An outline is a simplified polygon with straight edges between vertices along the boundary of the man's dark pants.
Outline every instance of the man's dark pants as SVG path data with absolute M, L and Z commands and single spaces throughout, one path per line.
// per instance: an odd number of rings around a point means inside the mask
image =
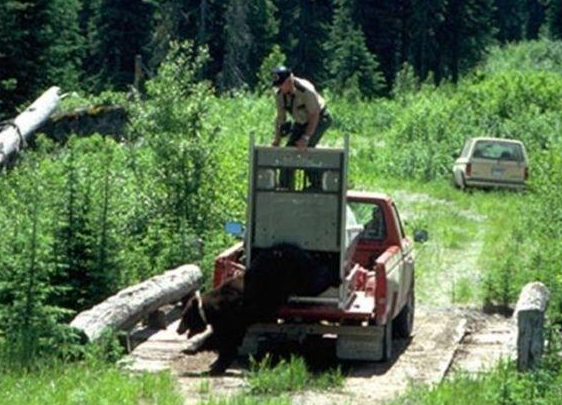
M 308 143 L 308 147 L 311 148 L 316 146 L 325 132 L 332 125 L 332 119 L 328 111 L 324 110 L 321 114 L 317 127 L 315 131 L 310 138 Z M 299 124 L 295 123 L 292 127 L 288 140 L 285 146 L 295 146 L 300 138 L 304 135 L 307 125 L 308 124 Z M 318 170 L 310 169 L 306 172 L 312 188 L 321 188 L 321 175 Z M 280 183 L 281 187 L 293 188 L 291 186 L 294 180 L 294 173 L 291 171 L 281 173 Z

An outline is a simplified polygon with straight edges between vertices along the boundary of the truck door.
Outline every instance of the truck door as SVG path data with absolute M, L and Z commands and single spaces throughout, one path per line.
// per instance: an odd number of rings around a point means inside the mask
M 413 280 L 414 263 L 413 250 L 413 243 L 410 239 L 406 237 L 398 211 L 394 203 L 392 203 L 392 208 L 396 224 L 396 228 L 399 234 L 400 240 L 401 255 L 399 267 L 399 288 L 396 309 L 402 308 L 406 301 L 409 290 Z

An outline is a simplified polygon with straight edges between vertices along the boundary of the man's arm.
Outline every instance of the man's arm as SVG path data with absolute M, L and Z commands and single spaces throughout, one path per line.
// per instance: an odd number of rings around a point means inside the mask
M 278 110 L 277 117 L 275 123 L 274 138 L 272 142 L 272 146 L 279 146 L 281 138 L 281 126 L 285 123 L 286 119 L 286 114 L 284 110 Z

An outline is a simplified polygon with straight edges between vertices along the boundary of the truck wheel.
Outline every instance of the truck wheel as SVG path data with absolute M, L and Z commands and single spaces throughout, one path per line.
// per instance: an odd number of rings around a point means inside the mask
M 383 347 L 382 350 L 383 350 L 382 357 L 382 361 L 387 362 L 391 360 L 392 356 L 392 340 L 393 336 L 392 327 L 392 323 L 390 320 L 384 327 Z
M 413 331 L 414 322 L 415 304 L 415 297 L 413 285 L 409 294 L 407 302 L 393 322 L 394 324 L 394 328 L 395 336 L 399 338 L 409 338 Z

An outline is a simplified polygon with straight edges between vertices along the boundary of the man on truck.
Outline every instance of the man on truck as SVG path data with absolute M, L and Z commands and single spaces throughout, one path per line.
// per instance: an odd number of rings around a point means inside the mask
M 272 85 L 278 88 L 276 95 L 277 118 L 275 124 L 275 131 L 272 146 L 279 146 L 282 135 L 290 135 L 285 146 L 296 146 L 300 148 L 313 147 L 317 145 L 321 137 L 331 124 L 332 120 L 327 110 L 324 100 L 309 81 L 295 76 L 290 68 L 279 66 L 273 69 Z M 287 113 L 291 115 L 294 121 L 292 125 L 286 121 Z

